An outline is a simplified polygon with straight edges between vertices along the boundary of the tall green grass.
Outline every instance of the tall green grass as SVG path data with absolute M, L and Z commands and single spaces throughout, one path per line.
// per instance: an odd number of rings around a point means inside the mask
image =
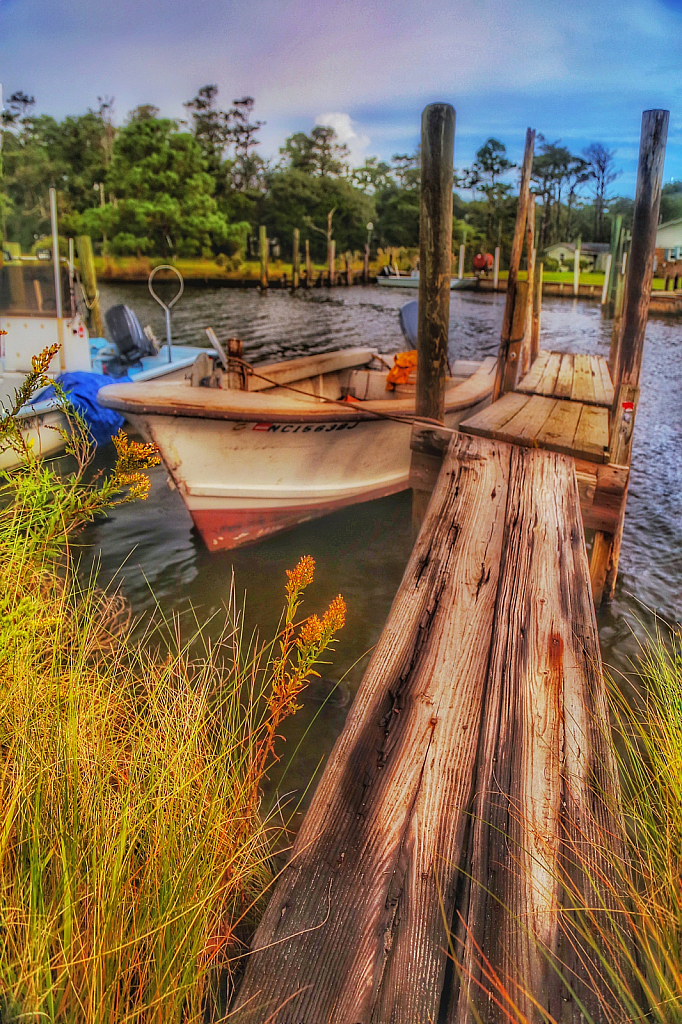
M 74 1022 L 195 1022 L 215 1017 L 229 992 L 234 966 L 249 939 L 273 875 L 271 852 L 286 839 L 280 824 L 261 816 L 261 785 L 274 760 L 280 722 L 297 709 L 296 699 L 343 622 L 345 607 L 339 597 L 323 617 L 296 622 L 303 591 L 312 578 L 314 563 L 307 556 L 288 576 L 281 632 L 266 645 L 244 636 L 241 610 L 233 586 L 217 641 L 199 626 L 186 636 L 174 622 L 150 622 L 140 641 L 131 639 L 128 608 L 120 595 L 99 590 L 95 577 L 81 582 L 71 556 L 71 538 L 76 527 L 121 500 L 145 497 L 145 467 L 155 462 L 153 450 L 118 439 L 119 458 L 114 474 L 86 482 L 90 446 L 76 417 L 69 445 L 79 468 L 67 475 L 37 461 L 26 449 L 24 469 L 0 483 L 0 1020 Z M 22 445 L 21 437 L 3 419 L 6 443 Z

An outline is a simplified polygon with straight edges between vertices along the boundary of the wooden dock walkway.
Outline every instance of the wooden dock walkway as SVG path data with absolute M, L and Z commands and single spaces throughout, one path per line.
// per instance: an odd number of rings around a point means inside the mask
M 514 977 L 514 999 L 533 1016 L 529 993 L 552 1013 L 564 998 L 556 958 L 567 960 L 567 922 L 562 920 L 561 858 L 574 846 L 591 842 L 602 875 L 609 855 L 621 856 L 622 823 L 608 804 L 594 799 L 595 789 L 612 794 L 617 786 L 575 474 L 570 458 L 474 437 L 454 436 L 421 531 L 384 630 L 281 877 L 257 933 L 233 1017 L 236 1022 L 425 1024 L 438 1019 L 439 1006 L 447 1004 L 447 1021 L 474 1022 L 488 1000 L 480 988 L 483 957 L 505 978 Z M 452 945 L 469 981 L 448 970 L 448 927 L 453 927 Z
M 628 861 L 592 592 L 600 599 L 614 581 L 624 512 L 667 129 L 667 111 L 644 113 L 632 241 L 622 320 L 609 372 L 602 360 L 538 351 L 539 321 L 533 277 L 534 206 L 528 196 L 534 133 L 528 132 L 494 403 L 453 432 L 442 425 L 448 325 L 451 238 L 453 109 L 442 103 L 425 109 L 422 123 L 421 258 L 417 414 L 412 436 L 415 509 L 422 526 L 389 617 L 254 940 L 229 1019 L 239 1024 L 495 1024 L 505 1022 L 620 1023 L 623 1016 L 611 983 L 617 975 L 627 987 L 634 955 L 615 910 Z M 592 944 L 579 923 L 581 906 L 599 931 L 603 947 Z M 517 286 L 516 278 L 524 237 L 528 245 L 529 283 Z M 585 527 L 596 528 L 588 565 Z

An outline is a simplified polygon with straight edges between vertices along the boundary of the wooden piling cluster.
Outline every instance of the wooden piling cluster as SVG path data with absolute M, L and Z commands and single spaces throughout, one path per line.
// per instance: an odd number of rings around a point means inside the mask
M 640 390 L 639 386 L 644 343 L 652 283 L 656 232 L 658 221 L 669 115 L 666 110 L 650 110 L 643 113 L 632 234 L 622 301 L 622 316 L 616 327 L 617 335 L 610 366 L 615 392 L 610 424 L 610 463 L 630 469 L 633 433 Z M 595 599 L 612 596 L 615 588 L 622 537 L 629 476 L 629 471 L 622 493 L 622 502 L 618 525 L 613 532 L 596 531 L 591 562 L 592 583 Z

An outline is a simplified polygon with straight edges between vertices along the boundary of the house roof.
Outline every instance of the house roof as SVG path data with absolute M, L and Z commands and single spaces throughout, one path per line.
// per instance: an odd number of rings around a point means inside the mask
M 610 245 L 607 243 L 581 243 L 581 253 L 587 255 L 597 255 L 610 252 Z M 556 242 L 546 247 L 544 251 L 546 252 L 552 249 L 561 248 L 571 252 L 575 252 L 575 244 L 567 242 Z
M 661 229 L 677 225 L 682 224 L 682 217 L 676 218 L 663 223 L 659 224 L 657 230 L 661 230 Z

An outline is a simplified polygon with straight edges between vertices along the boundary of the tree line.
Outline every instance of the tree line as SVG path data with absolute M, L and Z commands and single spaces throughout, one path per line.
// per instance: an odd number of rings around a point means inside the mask
M 254 255 L 258 226 L 264 224 L 277 254 L 289 257 L 293 230 L 297 226 L 316 260 L 325 260 L 329 231 L 336 240 L 337 252 L 364 250 L 364 246 L 418 247 L 420 154 L 395 154 L 389 163 L 370 156 L 361 167 L 351 167 L 348 150 L 329 126 L 315 126 L 308 134 L 299 131 L 287 138 L 276 160 L 266 161 L 259 153 L 259 134 L 264 122 L 256 118 L 253 97 L 242 97 L 223 110 L 216 85 L 206 85 L 187 103 L 185 120 L 165 118 L 154 105 L 137 106 L 119 127 L 113 121 L 113 99 L 100 97 L 98 108 L 60 120 L 34 113 L 35 99 L 21 91 L 12 94 L 2 115 L 2 184 L 0 206 L 4 238 L 19 242 L 27 252 L 49 233 L 48 188 L 53 185 L 58 190 L 60 221 L 64 234 L 87 233 L 111 255 L 214 257 L 220 254 L 238 261 Z M 621 213 L 627 226 L 633 200 L 612 195 L 617 175 L 615 152 L 596 142 L 577 155 L 539 135 L 533 169 L 533 189 L 537 200 L 538 248 L 580 236 L 585 241 L 609 240 L 612 216 Z M 509 249 L 516 213 L 516 168 L 499 139 L 490 138 L 480 147 L 471 166 L 455 172 L 453 247 L 464 241 L 468 250 Z M 682 185 L 665 185 L 663 211 L 682 215 Z

